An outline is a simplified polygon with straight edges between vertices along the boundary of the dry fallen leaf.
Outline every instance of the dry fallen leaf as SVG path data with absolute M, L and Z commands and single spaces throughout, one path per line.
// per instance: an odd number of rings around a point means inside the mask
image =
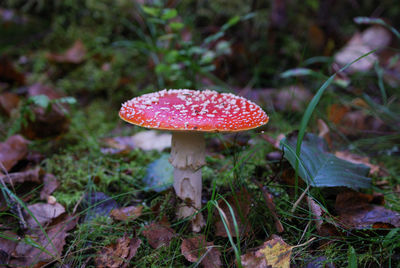
M 57 203 L 53 205 L 52 204 L 44 203 L 38 203 L 36 204 L 30 205 L 28 206 L 28 210 L 32 213 L 34 217 L 32 217 L 30 213 L 29 216 L 27 220 L 28 226 L 28 227 L 33 228 L 35 228 L 39 226 L 37 222 L 39 222 L 42 226 L 47 224 L 51 222 L 54 218 L 56 218 L 65 212 L 65 209 L 61 204 Z
M 14 252 L 15 249 L 18 243 L 17 242 L 18 238 L 17 234 L 14 233 L 9 231 L 2 231 L 2 237 L 0 237 L 0 266 L 2 265 L 6 265 L 8 264 L 11 257 L 11 253 Z
M 36 168 L 20 172 L 10 173 L 6 175 L 0 175 L 1 178 L 5 183 L 14 185 L 15 183 L 32 182 L 41 183 L 40 176 L 42 172 L 42 171 L 40 167 L 36 167 Z
M 292 249 L 293 247 L 285 243 L 282 238 L 276 235 L 272 235 L 270 240 L 266 241 L 261 248 L 256 251 L 245 254 L 241 256 L 241 260 L 243 267 L 254 268 L 268 267 L 275 268 L 289 268 Z
M 328 144 L 329 145 L 331 145 L 332 142 L 331 141 L 330 134 L 329 136 L 330 131 L 328 126 L 322 119 L 318 119 L 317 121 L 319 132 L 318 136 L 324 139 Z
M 72 218 L 72 216 L 67 216 L 64 220 L 49 228 L 46 231 L 47 237 L 40 229 L 35 229 L 33 233 L 28 234 L 20 241 L 12 254 L 13 258 L 9 264 L 13 267 L 41 267 L 45 264 L 54 260 L 61 255 L 65 242 L 67 236 L 67 232 L 75 227 L 77 220 Z
M 334 57 L 336 63 L 340 65 L 340 66 L 344 66 L 349 63 L 364 55 L 372 50 L 368 45 L 364 43 L 363 39 L 361 34 L 357 33 L 348 42 Z M 348 67 L 347 72 L 351 73 L 359 71 L 366 71 L 372 68 L 373 64 L 376 62 L 377 58 L 376 54 L 370 54 L 362 58 Z
M 43 187 L 40 193 L 40 199 L 45 200 L 57 189 L 60 184 L 60 183 L 53 174 L 50 174 L 48 173 L 44 175 L 43 180 Z
M 107 246 L 98 252 L 96 259 L 95 258 L 96 267 L 101 268 L 105 267 L 112 268 L 127 267 L 131 267 L 129 264 L 130 260 L 136 255 L 138 249 L 141 244 L 141 240 L 137 238 L 131 238 L 126 234 L 121 238 L 120 238 L 114 243 Z
M 51 86 L 45 85 L 38 83 L 36 83 L 28 87 L 28 94 L 30 97 L 34 96 L 43 95 L 47 96 L 50 100 L 58 99 L 64 97 L 63 95 L 54 90 Z
M 130 207 L 126 207 L 114 209 L 111 211 L 110 215 L 113 219 L 121 221 L 131 220 L 135 220 L 137 218 L 141 216 L 142 212 L 143 206 L 128 206 Z
M 28 146 L 29 141 L 24 138 L 20 135 L 14 135 L 10 137 L 4 142 L 0 143 L 0 161 L 7 171 L 8 171 L 19 161 L 25 158 L 28 152 Z M 2 172 L 4 170 L 0 169 L 1 173 Z
M 252 89 L 248 88 L 241 90 L 238 94 L 259 104 L 265 107 L 269 107 L 278 111 L 303 111 L 308 102 L 311 100 L 312 96 L 311 92 L 308 89 L 295 85 L 284 88 L 278 89 L 273 88 L 263 89 Z
M 380 167 L 378 165 L 374 165 L 370 163 L 370 161 L 369 157 L 364 157 L 345 151 L 336 151 L 335 154 L 335 156 L 344 160 L 357 164 L 363 164 L 369 167 L 370 169 L 369 174 L 374 175 L 372 174 L 376 174 L 380 171 Z
M 362 32 L 361 39 L 362 37 L 362 42 L 367 45 L 371 50 L 376 49 L 382 48 L 388 46 L 390 43 L 392 38 L 391 34 L 388 29 L 382 26 L 378 25 L 375 25 L 368 28 L 364 31 Z
M 52 62 L 59 63 L 79 64 L 80 63 L 84 61 L 86 54 L 86 49 L 82 41 L 78 40 L 70 47 L 70 48 L 63 53 L 49 53 L 46 55 L 48 60 Z
M 34 115 L 34 120 L 32 120 L 28 117 L 26 118 L 27 122 L 27 125 L 21 125 L 21 131 L 23 135 L 30 139 L 39 139 L 43 138 L 52 137 L 62 134 L 68 131 L 70 120 L 66 115 L 65 108 L 57 105 L 52 105 L 51 110 L 49 111 L 43 107 L 33 106 L 31 110 Z
M 244 187 L 240 192 L 235 193 L 234 195 L 230 196 L 226 199 L 234 211 L 234 215 L 239 228 L 239 235 L 245 234 L 249 231 L 250 225 L 248 221 L 248 215 L 250 211 L 251 198 L 250 195 Z M 227 222 L 229 229 L 230 234 L 234 237 L 236 237 L 236 231 L 235 233 L 233 218 L 231 214 L 228 206 L 223 200 L 219 200 L 218 205 L 223 212 L 226 217 Z M 215 224 L 216 228 L 216 235 L 223 237 L 228 237 L 227 231 L 225 228 L 220 215 L 218 211 L 216 211 L 216 216 L 217 220 Z
M 13 93 L 7 92 L 0 94 L 0 111 L 8 116 L 10 116 L 13 110 L 18 107 L 19 102 L 20 100 L 18 95 Z
M 217 267 L 221 267 L 222 264 L 220 259 L 221 255 L 220 251 L 216 248 L 212 242 L 206 242 L 204 235 L 200 235 L 190 238 L 184 239 L 181 245 L 181 252 L 188 261 L 193 263 L 201 259 L 200 264 L 204 267 L 208 268 Z
M 158 132 L 153 130 L 146 130 L 138 133 L 132 136 L 121 137 L 117 137 L 102 139 L 105 145 L 112 148 L 103 148 L 101 152 L 111 154 L 124 153 L 128 152 L 135 148 L 139 148 L 145 151 L 154 150 L 162 151 L 167 148 L 171 147 L 171 134 L 163 133 Z
M 388 130 L 388 128 L 382 120 L 376 117 L 367 114 L 362 110 L 351 110 L 350 107 L 345 106 L 337 104 L 332 104 L 328 109 L 328 116 L 329 120 L 335 124 L 340 132 L 346 135 L 351 136 L 357 136 L 364 133 L 377 132 L 384 132 Z
M 158 223 L 153 223 L 147 226 L 146 226 L 143 232 L 143 234 L 146 238 L 149 244 L 155 249 L 165 245 L 166 246 L 168 246 L 170 242 L 175 236 L 176 235 L 174 230 L 168 226 L 162 225 Z
M 19 85 L 24 85 L 25 83 L 25 78 L 24 74 L 21 73 L 16 70 L 13 64 L 10 59 L 4 56 L 3 56 L 1 57 L 0 58 L 0 80 L 3 81 L 10 83 L 14 83 L 14 82 Z
M 338 194 L 336 198 L 335 209 L 338 214 L 338 221 L 345 229 L 359 229 L 374 228 L 374 225 L 381 223 L 385 224 L 389 224 L 393 227 L 400 227 L 400 213 L 387 209 L 382 206 L 384 203 L 383 196 L 379 195 L 373 195 L 350 191 L 348 192 L 342 192 Z

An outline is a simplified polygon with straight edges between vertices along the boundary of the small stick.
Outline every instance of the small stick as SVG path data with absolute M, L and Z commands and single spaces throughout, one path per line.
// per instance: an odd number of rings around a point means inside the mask
M 294 204 L 291 210 L 291 213 L 294 213 L 297 207 L 304 197 L 308 191 L 310 187 L 309 184 L 307 187 L 298 199 Z
M 284 232 L 284 228 L 282 224 L 279 219 L 273 199 L 273 197 L 262 185 L 262 184 L 255 180 L 252 181 L 261 189 L 261 190 L 263 194 L 263 197 L 267 205 L 267 206 L 271 213 L 274 219 L 275 225 L 276 228 L 278 233 L 280 233 Z

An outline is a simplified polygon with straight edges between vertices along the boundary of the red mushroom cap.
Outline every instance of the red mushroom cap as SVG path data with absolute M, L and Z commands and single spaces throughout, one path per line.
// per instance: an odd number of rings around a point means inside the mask
M 173 90 L 164 90 L 157 92 L 146 94 L 123 103 L 119 115 L 124 120 L 130 123 L 144 127 L 165 130 L 188 131 L 219 132 L 228 132 L 248 130 L 261 126 L 267 123 L 269 119 L 265 112 L 256 104 L 242 97 L 227 93 L 220 93 L 209 90 L 200 91 L 184 89 L 175 89 Z

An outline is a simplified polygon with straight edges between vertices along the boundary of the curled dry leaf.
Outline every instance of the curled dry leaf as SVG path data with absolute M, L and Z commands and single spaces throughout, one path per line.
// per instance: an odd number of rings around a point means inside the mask
M 0 111 L 8 116 L 10 116 L 12 111 L 16 108 L 17 108 L 20 100 L 18 95 L 13 93 L 7 92 L 0 94 Z
M 226 199 L 229 204 L 233 210 L 236 221 L 239 228 L 239 235 L 245 234 L 249 231 L 250 227 L 248 220 L 248 215 L 250 211 L 251 197 L 247 190 L 244 187 L 242 190 L 229 197 Z M 236 237 L 236 235 L 233 218 L 231 214 L 228 206 L 223 199 L 218 201 L 218 207 L 222 210 L 223 214 L 226 219 L 230 234 L 234 237 Z M 215 224 L 216 228 L 216 235 L 223 237 L 228 237 L 227 231 L 224 226 L 220 213 L 216 210 L 216 216 L 217 220 Z
M 270 240 L 266 241 L 257 251 L 248 253 L 241 256 L 241 261 L 243 266 L 247 268 L 259 268 L 263 267 L 282 268 L 290 268 L 290 259 L 293 247 L 285 243 L 282 238 L 276 235 L 272 235 Z
M 77 40 L 70 48 L 63 53 L 49 53 L 46 55 L 48 60 L 55 63 L 63 63 L 74 64 L 78 64 L 84 61 L 86 54 L 86 49 L 82 41 L 81 40 Z
M 46 236 L 40 229 L 35 229 L 33 233 L 27 234 L 23 240 L 19 242 L 12 255 L 13 258 L 9 264 L 13 267 L 41 267 L 45 264 L 55 260 L 55 259 L 60 257 L 65 244 L 65 240 L 67 236 L 67 232 L 75 227 L 77 220 L 71 216 L 67 216 L 64 220 L 52 226 L 46 230 Z
M 345 151 L 336 151 L 335 154 L 335 156 L 344 160 L 357 164 L 363 164 L 369 167 L 370 169 L 369 174 L 378 174 L 379 170 L 380 172 L 380 168 L 378 165 L 374 165 L 370 163 L 370 161 L 369 157 L 364 157 Z
M 96 267 L 101 268 L 105 268 L 105 267 L 109 268 L 130 267 L 129 263 L 132 258 L 136 255 L 138 249 L 141 244 L 141 240 L 137 238 L 131 238 L 126 234 L 121 238 L 120 238 L 114 243 L 107 246 L 98 252 L 98 254 L 95 260 Z
M 14 135 L 10 137 L 4 142 L 0 143 L 0 161 L 7 171 L 8 171 L 19 161 L 25 158 L 28 152 L 28 145 L 29 141 L 24 138 L 20 135 Z M 1 173 L 2 172 L 4 170 L 0 169 Z
M 11 253 L 14 252 L 15 249 L 18 243 L 17 242 L 18 238 L 17 234 L 14 233 L 9 231 L 6 231 L 2 232 L 2 237 L 0 237 L 0 266 L 2 265 L 6 265 L 8 264 L 11 257 Z
M 220 251 L 216 248 L 212 242 L 207 242 L 204 235 L 200 235 L 190 238 L 184 239 L 181 245 L 181 252 L 188 261 L 193 263 L 201 260 L 200 263 L 203 267 L 209 268 L 216 267 L 221 267 L 222 264 L 220 259 L 221 255 Z
M 107 146 L 111 148 L 103 148 L 101 152 L 110 154 L 125 153 L 131 151 L 132 149 L 139 148 L 145 151 L 153 150 L 162 151 L 167 148 L 171 147 L 171 134 L 164 133 L 160 133 L 156 131 L 152 130 L 146 130 L 138 133 L 132 136 L 122 137 L 107 138 L 102 140 Z
M 60 183 L 53 174 L 45 174 L 43 178 L 43 187 L 40 193 L 40 199 L 45 200 L 47 200 L 48 196 L 49 196 L 57 189 L 60 184 Z
M 146 238 L 149 244 L 155 249 L 165 245 L 166 246 L 168 246 L 170 242 L 175 236 L 176 235 L 174 230 L 168 226 L 159 224 L 160 223 L 153 223 L 147 226 L 146 226 L 143 232 L 143 234 Z
M 114 209 L 111 211 L 110 215 L 113 219 L 121 221 L 131 220 L 135 220 L 137 218 L 141 216 L 142 212 L 143 206 L 128 206 L 130 207 L 126 207 Z
M 336 198 L 335 208 L 338 214 L 338 221 L 345 229 L 360 229 L 373 228 L 376 226 L 383 226 L 379 224 L 384 224 L 389 227 L 400 227 L 400 213 L 387 209 L 381 205 L 384 203 L 383 197 L 379 195 L 377 196 L 355 192 L 343 192 L 338 194 Z
M 39 222 L 42 226 L 47 224 L 51 222 L 54 218 L 56 218 L 65 212 L 65 208 L 60 204 L 59 203 L 55 203 L 54 205 L 47 203 L 39 203 L 31 205 L 30 206 L 29 204 L 28 209 L 32 214 L 33 215 L 29 214 L 28 220 L 27 218 L 28 227 L 33 228 L 35 228 L 39 226 L 37 222 Z
M 25 171 L 20 172 L 10 173 L 7 175 L 0 175 L 1 178 L 5 183 L 14 185 L 15 183 L 32 182 L 39 183 L 41 182 L 40 177 L 42 171 L 40 167 L 36 167 L 36 168 Z

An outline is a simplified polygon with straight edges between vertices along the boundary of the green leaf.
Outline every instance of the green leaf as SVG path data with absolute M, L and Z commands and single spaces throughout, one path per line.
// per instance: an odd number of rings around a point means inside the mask
M 36 95 L 38 96 L 34 96 L 30 97 L 30 101 L 31 99 L 33 103 L 43 108 L 47 108 L 48 107 L 50 103 L 50 99 L 45 95 Z
M 304 137 L 301 147 L 300 154 L 298 160 L 298 171 L 301 178 L 313 187 L 334 187 L 345 186 L 356 190 L 360 188 L 370 188 L 371 180 L 365 176 L 370 172 L 367 166 L 360 164 L 355 164 L 338 158 L 334 155 L 328 152 L 327 146 L 323 139 L 313 134 L 307 133 Z M 296 168 L 296 154 L 297 132 L 294 132 L 281 141 L 281 146 L 284 151 L 284 157 L 289 161 L 293 168 Z
M 226 23 L 221 27 L 221 31 L 225 31 L 239 22 L 241 18 L 239 15 L 237 15 L 233 17 Z
M 357 262 L 357 256 L 355 250 L 351 245 L 348 250 L 348 268 L 356 268 L 358 267 Z
M 77 100 L 73 97 L 62 97 L 64 98 L 56 99 L 55 102 L 58 103 L 72 104 L 76 104 L 77 102 Z
M 325 75 L 319 73 L 307 68 L 295 68 L 286 71 L 280 74 L 280 77 L 283 78 L 295 77 L 302 76 L 310 76 L 321 77 L 325 78 Z
M 172 30 L 173 31 L 177 31 L 181 30 L 184 26 L 184 24 L 180 22 L 171 22 L 170 21 L 169 26 Z
M 153 7 L 142 5 L 142 8 L 144 12 L 148 15 L 156 17 L 159 15 L 160 11 L 160 9 L 155 7 Z
M 161 19 L 166 20 L 168 20 L 174 18 L 178 15 L 178 13 L 176 9 L 164 9 L 163 13 L 161 17 Z

